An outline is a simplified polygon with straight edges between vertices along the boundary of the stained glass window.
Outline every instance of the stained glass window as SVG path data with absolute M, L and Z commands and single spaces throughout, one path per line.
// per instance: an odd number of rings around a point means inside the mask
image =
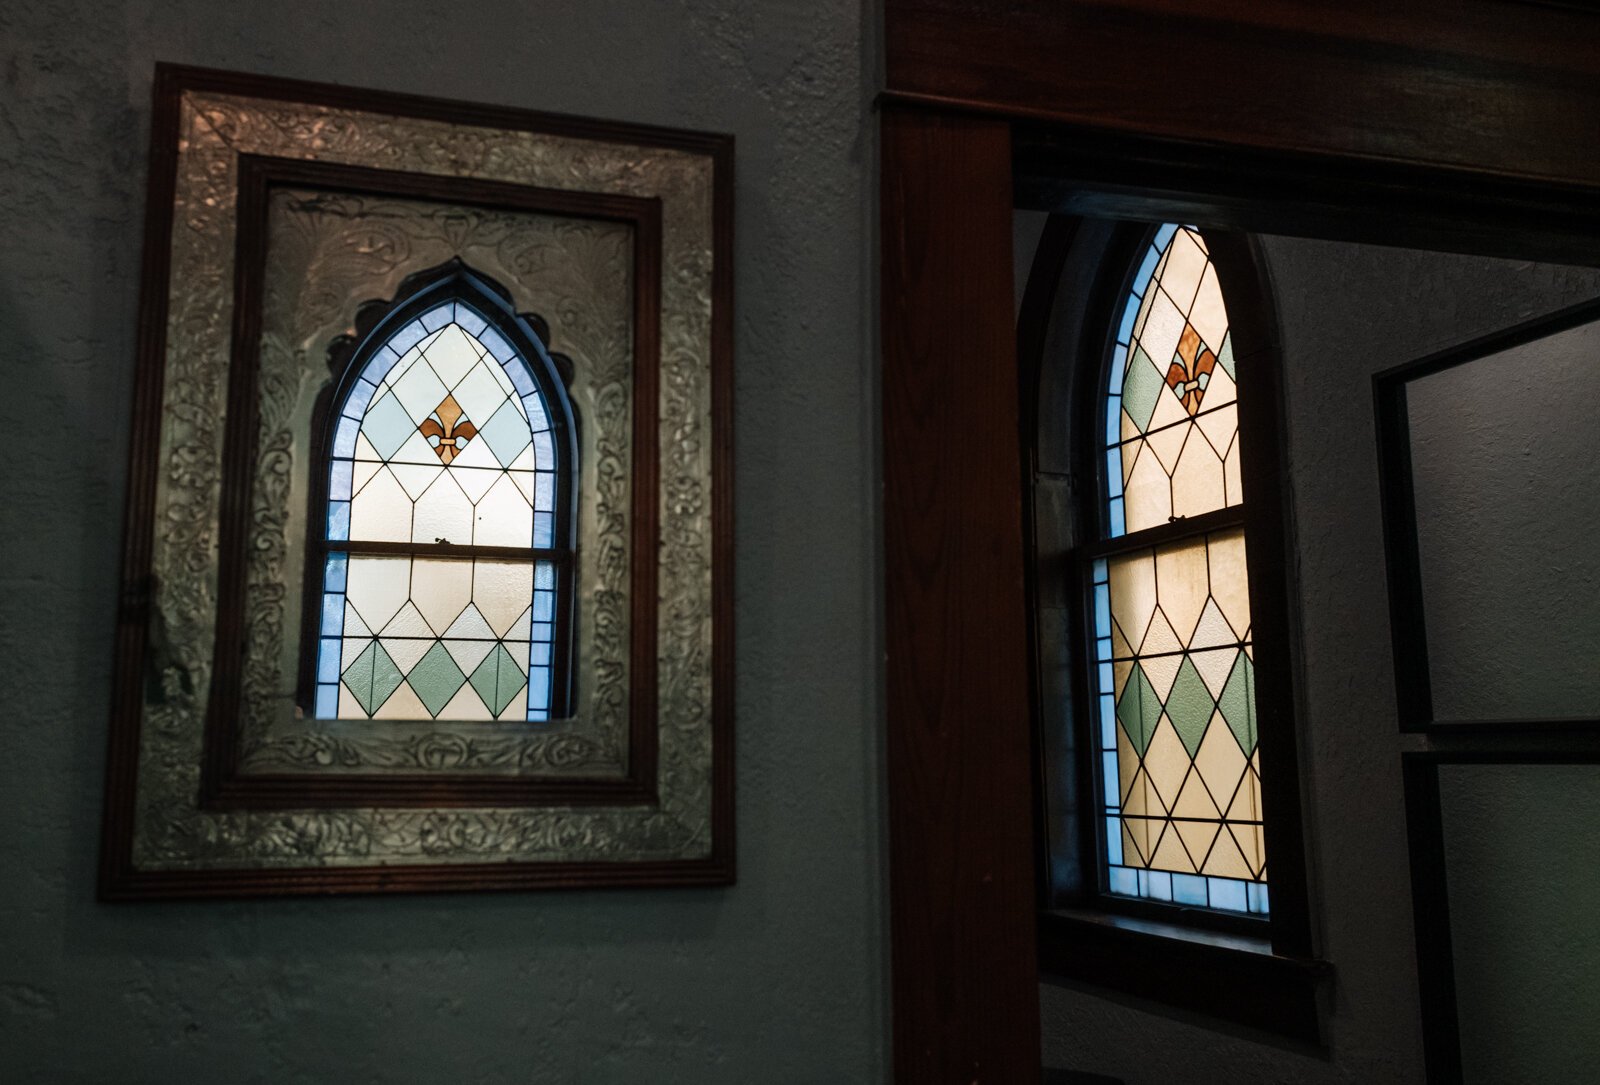
M 1228 318 L 1217 277 L 1202 236 L 1195 229 L 1168 225 L 1160 229 L 1142 256 L 1117 327 L 1106 416 L 1107 470 L 1111 535 L 1118 536 L 1184 517 L 1239 504 L 1242 499 L 1237 435 L 1236 374 Z
M 1235 364 L 1226 306 L 1204 237 L 1193 228 L 1165 224 L 1142 252 L 1116 328 L 1106 400 L 1105 540 L 1091 566 L 1094 688 L 1108 893 L 1241 913 L 1265 914 L 1268 910 L 1248 577 L 1242 522 Z M 1189 534 L 1181 522 L 1218 511 Z
M 562 506 L 574 457 L 566 398 L 541 342 L 491 297 L 466 288 L 473 277 L 458 274 L 452 296 L 427 296 L 420 305 L 402 306 L 367 338 L 335 398 L 326 465 L 327 496 L 322 559 L 324 573 L 315 667 L 315 715 L 320 718 L 414 720 L 548 720 L 561 682 L 562 612 L 570 553 L 570 516 Z

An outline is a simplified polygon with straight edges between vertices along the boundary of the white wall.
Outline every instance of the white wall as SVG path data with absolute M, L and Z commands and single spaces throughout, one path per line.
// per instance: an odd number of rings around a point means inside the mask
M 875 429 L 870 252 L 872 130 L 865 97 L 876 81 L 858 4 L 717 0 L 524 4 L 515 0 L 201 3 L 195 0 L 6 0 L 0 9 L 0 385 L 11 440 L 0 488 L 0 671 L 9 677 L 0 751 L 0 1079 L 13 1082 L 336 1081 L 812 1082 L 881 1080 L 886 1031 L 880 790 Z M 736 559 L 739 884 L 729 890 L 463 896 L 101 906 L 93 901 L 129 418 L 151 73 L 155 59 L 736 134 Z
M 1082 991 L 1041 987 L 1045 1064 L 1115 1075 L 1134 1085 L 1198 1082 L 1397 1082 L 1421 1080 L 1422 1070 L 1407 853 L 1380 524 L 1371 383 L 1374 372 L 1600 293 L 1600 271 L 1287 238 L 1265 238 L 1264 245 L 1279 309 L 1283 339 L 1305 664 L 1301 680 L 1310 854 L 1324 955 L 1336 969 L 1326 1055 L 1304 1052 Z M 1531 974 L 1521 971 L 1500 996 L 1510 1006 L 1531 995 Z M 1492 895 L 1513 891 L 1501 885 L 1483 890 Z

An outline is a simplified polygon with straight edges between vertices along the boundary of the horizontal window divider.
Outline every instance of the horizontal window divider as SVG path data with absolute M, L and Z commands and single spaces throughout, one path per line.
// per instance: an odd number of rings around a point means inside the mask
M 1215 651 L 1242 650 L 1247 647 L 1252 647 L 1254 643 L 1253 638 L 1199 647 L 1156 653 L 1141 653 L 1123 656 L 1113 656 L 1105 660 L 1098 660 L 1094 662 L 1136 662 L 1142 660 L 1196 655 Z
M 1142 550 L 1230 528 L 1243 526 L 1246 519 L 1245 507 L 1241 504 L 1193 516 L 1174 519 L 1169 522 L 1113 538 L 1086 543 L 1078 548 L 1076 552 L 1079 558 L 1084 561 Z
M 1237 400 L 1230 401 L 1200 410 L 1179 420 L 1143 431 L 1136 436 L 1120 440 L 1112 444 L 1106 445 L 1107 450 L 1118 449 L 1145 439 L 1153 435 L 1187 424 L 1194 424 L 1199 419 L 1230 408 L 1237 408 Z
M 1264 825 L 1264 821 L 1260 820 L 1161 815 L 1122 813 L 1120 807 L 1103 807 L 1106 816 L 1120 818 L 1124 820 L 1144 820 L 1164 823 L 1179 822 L 1199 824 L 1236 825 Z M 1190 872 L 1152 868 L 1137 868 L 1130 864 L 1121 864 L 1133 869 L 1147 869 L 1152 873 L 1165 873 L 1180 874 L 1204 877 L 1209 876 L 1197 871 Z M 1248 877 L 1233 880 L 1252 881 Z
M 357 541 L 328 541 L 323 545 L 327 553 L 346 553 L 351 555 L 432 557 L 441 558 L 477 558 L 564 561 L 571 559 L 572 551 L 563 549 L 401 542 Z

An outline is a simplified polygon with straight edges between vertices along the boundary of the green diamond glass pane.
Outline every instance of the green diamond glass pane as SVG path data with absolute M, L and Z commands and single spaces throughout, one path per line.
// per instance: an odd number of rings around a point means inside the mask
M 1165 706 L 1175 729 L 1191 758 L 1196 755 L 1213 712 L 1213 701 L 1203 680 L 1190 659 L 1185 656 Z
M 364 712 L 370 716 L 375 707 L 372 695 L 372 683 L 375 652 L 378 646 L 375 640 L 351 662 L 342 675 L 343 680 Z
M 436 717 L 465 682 L 466 677 L 441 642 L 436 642 L 410 672 L 408 679 L 413 689 L 431 714 Z
M 1136 664 L 1124 689 L 1122 699 L 1117 706 L 1117 715 L 1137 752 L 1143 757 L 1161 715 L 1162 707 L 1154 689 L 1141 667 Z
M 1255 716 L 1255 702 L 1253 684 L 1253 666 L 1247 656 L 1240 652 L 1217 704 L 1246 757 L 1255 750 L 1257 739 Z
M 1122 390 L 1124 408 L 1142 432 L 1146 430 L 1164 384 L 1164 377 L 1142 348 L 1135 347 L 1127 367 Z
M 392 658 L 380 643 L 375 643 L 372 690 L 372 711 L 376 711 L 404 681 L 404 677 Z
M 515 662 L 502 643 L 488 654 L 474 671 L 470 680 L 475 691 L 496 716 L 503 712 L 521 686 L 522 677 Z

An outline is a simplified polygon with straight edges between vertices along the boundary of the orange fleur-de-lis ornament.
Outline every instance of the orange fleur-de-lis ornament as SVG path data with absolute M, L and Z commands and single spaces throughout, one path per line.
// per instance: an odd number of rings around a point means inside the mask
M 1217 359 L 1211 350 L 1204 348 L 1197 331 L 1186 323 L 1179 342 L 1176 356 L 1169 366 L 1165 382 L 1179 397 L 1189 415 L 1193 416 L 1198 412 L 1201 400 L 1215 368 Z
M 445 465 L 449 465 L 477 433 L 476 427 L 464 414 L 461 408 L 452 395 L 447 395 L 431 415 L 420 423 L 418 429 Z

